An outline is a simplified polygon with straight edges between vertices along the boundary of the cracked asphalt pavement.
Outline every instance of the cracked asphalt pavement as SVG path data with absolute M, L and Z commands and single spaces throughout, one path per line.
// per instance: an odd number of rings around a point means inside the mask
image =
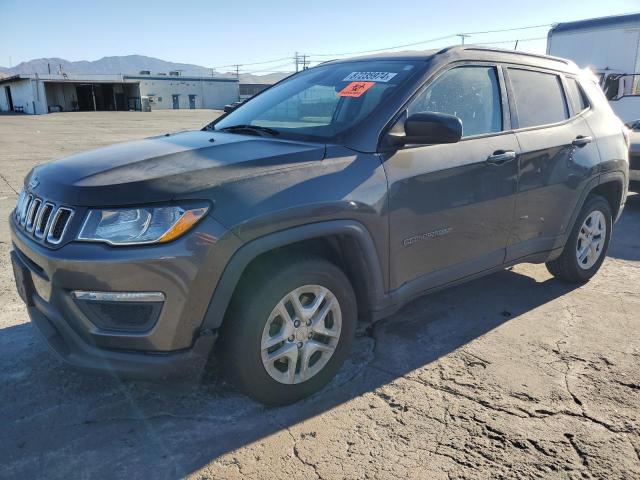
M 7 220 L 24 176 L 32 166 L 59 156 L 118 141 L 202 126 L 217 112 L 199 111 L 68 113 L 37 116 L 0 116 L 0 307 L 0 478 L 178 478 L 211 479 L 266 478 L 274 479 L 521 478 L 640 478 L 640 195 L 632 195 L 615 231 L 611 249 L 600 273 L 587 285 L 576 287 L 553 280 L 542 265 L 524 265 L 416 300 L 393 316 L 359 332 L 350 360 L 327 389 L 306 400 L 284 408 L 267 408 L 235 392 L 212 372 L 199 385 L 142 383 L 80 374 L 63 365 L 39 340 L 15 291 L 9 259 L 10 239 Z

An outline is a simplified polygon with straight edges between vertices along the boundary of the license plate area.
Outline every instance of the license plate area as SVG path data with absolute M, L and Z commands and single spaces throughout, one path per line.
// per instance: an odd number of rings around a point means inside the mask
M 24 265 L 14 252 L 11 253 L 11 258 L 15 281 L 17 290 L 20 297 L 28 306 L 34 306 L 33 297 L 34 288 L 30 270 Z

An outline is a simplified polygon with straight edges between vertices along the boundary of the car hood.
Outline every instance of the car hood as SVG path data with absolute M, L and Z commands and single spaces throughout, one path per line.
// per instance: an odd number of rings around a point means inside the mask
M 26 183 L 35 194 L 52 201 L 77 206 L 108 206 L 127 205 L 174 200 L 184 198 L 197 198 L 199 192 L 206 199 L 206 191 L 221 184 L 278 170 L 304 167 L 307 163 L 323 160 L 325 145 L 298 142 L 247 135 L 205 131 L 189 131 L 113 145 L 63 158 L 35 168 L 27 178 Z

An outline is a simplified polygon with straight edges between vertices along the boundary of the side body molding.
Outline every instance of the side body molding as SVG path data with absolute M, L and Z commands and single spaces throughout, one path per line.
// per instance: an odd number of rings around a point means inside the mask
M 383 271 L 372 239 L 367 229 L 359 222 L 351 220 L 333 220 L 304 225 L 272 233 L 251 241 L 241 247 L 232 257 L 225 268 L 211 299 L 203 320 L 201 331 L 215 330 L 221 326 L 229 303 L 242 274 L 249 263 L 260 255 L 278 248 L 301 241 L 337 235 L 347 236 L 356 241 L 358 245 L 359 258 L 354 259 L 362 270 L 361 277 L 365 282 L 366 300 L 371 310 L 377 310 L 376 305 L 382 301 L 385 296 L 383 277 Z

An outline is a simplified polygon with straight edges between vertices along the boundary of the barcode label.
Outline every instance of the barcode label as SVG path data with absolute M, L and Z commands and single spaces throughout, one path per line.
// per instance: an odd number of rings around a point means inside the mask
M 360 81 L 379 82 L 384 83 L 388 82 L 398 74 L 389 72 L 353 72 L 343 79 L 343 81 Z

